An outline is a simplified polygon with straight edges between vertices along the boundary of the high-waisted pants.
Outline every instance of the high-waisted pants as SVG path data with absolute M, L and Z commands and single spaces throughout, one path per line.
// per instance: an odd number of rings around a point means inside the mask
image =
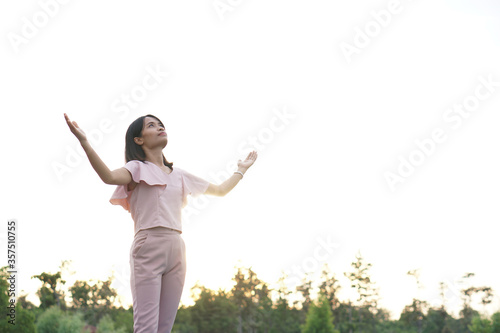
M 174 323 L 178 308 L 185 280 L 186 264 L 185 243 L 178 231 L 162 227 L 155 227 L 148 229 L 140 230 L 135 236 L 130 250 L 131 286 L 133 301 L 134 333 L 170 333 Z

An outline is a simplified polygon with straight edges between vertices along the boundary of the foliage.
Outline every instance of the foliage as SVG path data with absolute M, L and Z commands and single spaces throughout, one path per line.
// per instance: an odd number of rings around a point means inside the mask
M 12 307 L 15 307 L 11 310 L 12 303 L 10 302 L 9 291 L 10 287 L 9 280 L 10 275 L 8 272 L 8 266 L 0 267 L 0 307 L 6 311 L 0 322 L 0 332 L 7 332 L 30 333 L 35 332 L 35 316 L 33 312 L 23 308 L 21 303 L 17 300 Z M 9 323 L 9 320 L 13 320 L 13 324 Z
M 292 293 L 285 282 L 287 276 L 283 274 L 274 290 L 250 268 L 237 268 L 233 277 L 234 284 L 230 291 L 214 291 L 198 284 L 192 288 L 194 304 L 190 306 L 180 306 L 172 332 L 181 333 L 209 333 L 213 332 L 258 333 L 302 333 L 306 332 L 383 333 L 500 333 L 500 311 L 489 318 L 479 316 L 479 311 L 475 308 L 490 304 L 494 294 L 491 287 L 473 285 L 471 281 L 474 273 L 466 273 L 463 278 L 462 298 L 463 305 L 457 319 L 447 312 L 444 297 L 442 307 L 429 308 L 425 301 L 415 298 L 402 311 L 398 320 L 390 320 L 388 311 L 378 306 L 378 294 L 369 272 L 370 266 L 359 253 L 352 265 L 352 271 L 344 274 L 351 282 L 350 286 L 359 293 L 356 302 L 343 301 L 338 298 L 339 282 L 325 264 L 319 281 L 315 283 L 306 275 Z M 0 321 L 0 332 L 41 333 L 80 333 L 87 329 L 97 329 L 97 333 L 133 333 L 133 309 L 116 308 L 113 304 L 117 294 L 111 286 L 112 279 L 97 282 L 77 281 L 68 289 L 72 297 L 71 303 L 66 304 L 61 287 L 64 283 L 63 275 L 61 271 L 54 273 L 43 273 L 33 276 L 43 282 L 37 293 L 40 299 L 40 307 L 26 300 L 26 295 L 19 296 L 15 305 L 16 326 L 9 325 L 7 320 Z M 0 307 L 7 308 L 10 300 L 7 267 L 1 267 L 0 272 Z M 319 291 L 317 300 L 313 301 L 311 296 Z M 417 271 L 410 271 L 416 278 L 419 287 Z M 444 284 L 440 285 L 444 295 Z
M 320 293 L 317 304 L 312 303 L 308 311 L 305 325 L 303 325 L 302 329 L 302 333 L 341 333 L 337 330 L 335 330 L 333 323 L 333 316 L 328 298 L 322 293 Z
M 83 320 L 83 315 L 81 312 L 77 312 L 73 314 L 74 315 L 68 314 L 62 315 L 59 319 L 59 329 L 58 333 L 80 333 L 85 325 L 84 321 Z
M 54 305 L 49 308 L 45 310 L 43 314 L 38 318 L 36 325 L 37 329 L 37 333 L 52 333 L 59 332 L 60 322 L 60 318 L 64 315 L 61 309 L 55 305 Z
M 199 289 L 200 291 L 199 296 L 191 310 L 190 314 L 197 330 L 197 331 L 209 333 L 214 332 L 235 332 L 237 323 L 237 306 L 230 301 L 228 295 L 222 290 L 215 292 L 202 286 L 196 286 L 192 289 Z
M 62 261 L 59 271 L 53 274 L 44 272 L 38 275 L 31 276 L 32 280 L 34 278 L 39 279 L 42 283 L 41 288 L 37 292 L 37 296 L 39 297 L 41 304 L 39 308 L 46 309 L 55 305 L 64 310 L 66 309 L 65 296 L 64 292 L 61 290 L 66 281 L 62 279 L 62 271 L 69 265 L 69 261 Z
M 101 318 L 97 326 L 97 333 L 125 333 L 126 331 L 124 327 L 121 327 L 117 329 L 115 329 L 115 324 L 110 315 L 108 314 L 107 314 Z
M 490 320 L 486 319 L 481 319 L 479 316 L 472 318 L 471 325 L 468 326 L 471 332 L 474 333 L 492 333 L 492 328 Z

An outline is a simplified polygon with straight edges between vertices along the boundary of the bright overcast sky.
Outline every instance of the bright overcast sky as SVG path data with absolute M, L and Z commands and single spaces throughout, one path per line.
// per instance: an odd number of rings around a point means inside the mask
M 476 272 L 474 283 L 493 287 L 497 295 L 488 312 L 500 311 L 500 269 L 492 262 L 498 258 L 499 185 L 500 99 L 500 6 L 492 0 L 469 1 L 253 1 L 59 1 L 9 1 L 0 3 L 1 40 L 1 121 L 3 129 L 1 215 L 2 266 L 6 265 L 7 220 L 18 219 L 18 288 L 31 295 L 27 299 L 39 304 L 35 292 L 40 285 L 31 275 L 57 271 L 62 260 L 72 260 L 73 276 L 66 276 L 69 286 L 77 279 L 105 280 L 115 269 L 116 287 L 127 307 L 132 301 L 129 283 L 129 252 L 133 237 L 133 222 L 128 212 L 108 202 L 116 186 L 104 185 L 86 158 L 75 157 L 79 144 L 64 122 L 64 111 L 93 137 L 93 147 L 111 170 L 124 165 L 124 139 L 127 126 L 138 117 L 150 113 L 162 119 L 170 138 L 163 154 L 175 165 L 216 184 L 224 180 L 236 169 L 233 163 L 255 148 L 260 157 L 228 196 L 191 200 L 184 216 L 183 237 L 187 246 L 188 268 L 182 302 L 191 305 L 190 288 L 198 281 L 210 289 L 231 288 L 235 265 L 251 266 L 260 278 L 274 286 L 283 271 L 289 274 L 290 289 L 306 269 L 318 273 L 326 262 L 341 281 L 344 291 L 340 298 L 347 301 L 349 285 L 343 276 L 358 251 L 372 264 L 372 277 L 380 290 L 381 304 L 396 316 L 417 296 L 439 306 L 439 281 L 448 282 L 448 305 L 456 312 L 460 304 L 458 279 L 467 272 Z M 419 268 L 423 289 L 418 292 L 414 280 L 405 273 Z

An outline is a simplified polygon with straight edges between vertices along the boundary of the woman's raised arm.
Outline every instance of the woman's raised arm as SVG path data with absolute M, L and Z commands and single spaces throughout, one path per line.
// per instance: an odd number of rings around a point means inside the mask
M 132 177 L 128 170 L 124 167 L 111 171 L 101 159 L 93 149 L 88 141 L 84 132 L 78 125 L 75 121 L 70 121 L 69 117 L 64 113 L 65 118 L 68 125 L 72 133 L 76 136 L 85 152 L 92 166 L 104 183 L 112 185 L 123 185 L 128 184 L 132 181 Z

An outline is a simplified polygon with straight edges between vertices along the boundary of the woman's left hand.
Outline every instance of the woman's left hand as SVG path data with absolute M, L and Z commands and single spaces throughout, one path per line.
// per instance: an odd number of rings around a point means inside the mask
M 240 158 L 238 161 L 238 168 L 243 168 L 248 169 L 254 163 L 257 158 L 257 152 L 255 151 L 251 151 L 243 162 Z

